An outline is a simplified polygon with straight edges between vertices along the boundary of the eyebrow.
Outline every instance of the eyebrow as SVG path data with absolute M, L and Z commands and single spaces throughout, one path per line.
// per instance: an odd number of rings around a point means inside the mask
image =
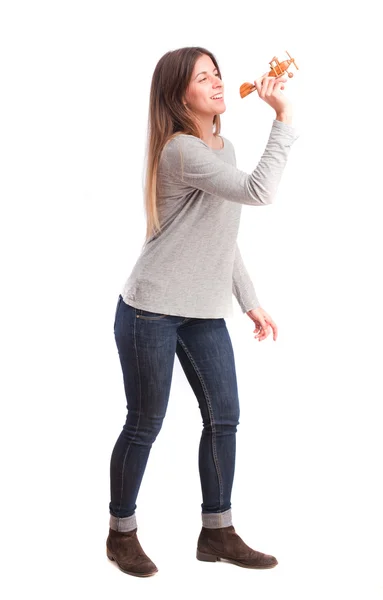
M 203 74 L 207 74 L 208 72 L 206 71 L 204 71 L 199 73 L 195 76 L 195 80 L 199 75 Z M 218 71 L 218 69 L 216 68 L 213 70 Z

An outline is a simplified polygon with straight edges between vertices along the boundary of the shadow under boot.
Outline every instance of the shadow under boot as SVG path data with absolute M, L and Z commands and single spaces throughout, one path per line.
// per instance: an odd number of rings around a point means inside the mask
M 111 561 L 115 561 L 120 570 L 128 574 L 142 577 L 154 575 L 158 570 L 156 566 L 145 553 L 142 548 L 137 537 L 137 528 L 127 532 L 119 532 L 109 528 L 109 534 L 106 543 L 106 548 L 107 556 Z
M 243 567 L 263 569 L 275 567 L 278 563 L 277 559 L 273 556 L 254 550 L 247 545 L 245 543 L 235 531 L 232 525 L 228 527 L 212 529 L 203 527 L 199 536 L 197 546 L 197 559 L 202 561 L 215 562 L 221 559 Z

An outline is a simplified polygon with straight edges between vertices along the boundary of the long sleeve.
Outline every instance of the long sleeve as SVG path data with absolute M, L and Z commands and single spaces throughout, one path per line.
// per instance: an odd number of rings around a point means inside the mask
M 244 264 L 237 242 L 235 248 L 235 256 L 233 268 L 232 287 L 232 291 L 236 298 L 241 308 L 243 313 L 260 306 L 260 303 L 256 295 L 253 284 Z
M 201 139 L 193 135 L 179 134 L 172 138 L 164 147 L 161 158 L 162 164 L 168 184 L 172 184 L 186 193 L 197 189 L 229 201 L 249 205 L 262 205 L 271 204 L 276 194 L 288 157 L 292 144 L 300 136 L 292 126 L 274 119 L 266 147 L 260 160 L 254 170 L 249 174 L 239 169 L 234 165 L 224 161 Z

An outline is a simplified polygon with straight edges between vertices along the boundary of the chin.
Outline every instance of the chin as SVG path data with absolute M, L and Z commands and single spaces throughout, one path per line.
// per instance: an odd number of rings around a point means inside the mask
M 218 114 L 219 115 L 225 112 L 226 110 L 226 106 L 224 103 L 223 106 L 219 107 L 218 107 L 215 109 L 214 114 Z

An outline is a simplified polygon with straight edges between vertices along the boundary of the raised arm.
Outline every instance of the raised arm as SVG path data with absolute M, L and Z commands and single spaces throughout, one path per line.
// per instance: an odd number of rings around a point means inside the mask
M 161 158 L 166 173 L 174 182 L 194 189 L 198 189 L 227 200 L 247 205 L 264 205 L 271 204 L 275 196 L 292 144 L 299 136 L 294 128 L 288 124 L 274 119 L 267 144 L 263 154 L 258 164 L 253 171 L 249 174 L 224 161 L 201 139 L 192 135 L 180 134 L 168 142 L 165 147 Z

